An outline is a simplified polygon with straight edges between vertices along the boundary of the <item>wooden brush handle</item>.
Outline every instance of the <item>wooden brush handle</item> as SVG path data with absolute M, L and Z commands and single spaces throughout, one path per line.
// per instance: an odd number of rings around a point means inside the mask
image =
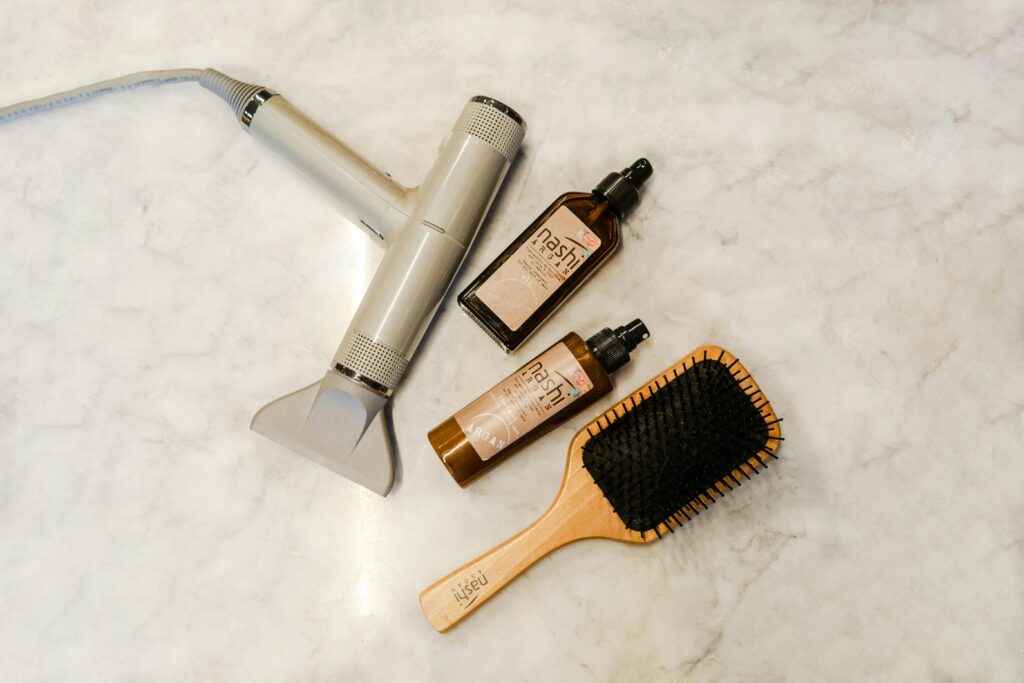
M 443 632 L 466 617 L 539 559 L 558 547 L 577 538 L 565 524 L 565 519 L 552 508 L 533 524 L 502 544 L 438 581 L 420 594 L 420 606 L 431 624 L 439 631 Z

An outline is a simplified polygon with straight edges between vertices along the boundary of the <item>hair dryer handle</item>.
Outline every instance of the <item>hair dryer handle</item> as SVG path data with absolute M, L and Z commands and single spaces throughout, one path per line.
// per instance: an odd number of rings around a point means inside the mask
M 408 220 L 408 210 L 404 205 L 409 191 L 367 161 L 301 112 L 282 96 L 274 94 L 261 102 L 252 114 L 248 124 L 249 131 L 332 194 L 341 204 L 341 210 L 349 216 L 370 235 L 382 240 L 390 239 Z

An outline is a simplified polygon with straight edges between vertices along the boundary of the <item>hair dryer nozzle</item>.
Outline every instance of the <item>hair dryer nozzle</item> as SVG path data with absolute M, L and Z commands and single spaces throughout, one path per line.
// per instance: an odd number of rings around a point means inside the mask
M 269 403 L 254 416 L 251 429 L 380 495 L 386 496 L 393 485 L 394 469 L 390 437 L 383 410 L 387 399 L 353 382 L 332 369 L 318 382 Z

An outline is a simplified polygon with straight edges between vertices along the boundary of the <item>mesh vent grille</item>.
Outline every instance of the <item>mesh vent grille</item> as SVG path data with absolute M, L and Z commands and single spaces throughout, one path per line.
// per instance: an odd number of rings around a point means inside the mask
M 524 137 L 525 132 L 522 126 L 507 115 L 490 106 L 475 102 L 470 102 L 466 107 L 454 129 L 478 138 L 493 146 L 511 162 L 514 158 Z
M 350 329 L 342 341 L 337 358 L 342 365 L 390 389 L 395 387 L 403 375 L 409 360 L 390 347 L 375 341 L 357 330 Z

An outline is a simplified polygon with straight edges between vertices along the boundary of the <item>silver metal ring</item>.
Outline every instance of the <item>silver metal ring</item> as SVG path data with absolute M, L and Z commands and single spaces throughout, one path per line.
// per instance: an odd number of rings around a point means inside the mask
M 470 101 L 488 106 L 501 112 L 521 126 L 524 126 L 524 120 L 515 110 L 496 99 L 482 95 L 471 97 Z
M 261 89 L 254 94 L 244 106 L 241 115 L 241 121 L 242 125 L 248 128 L 257 110 L 268 100 L 278 94 L 268 89 Z
M 336 370 L 354 381 L 379 394 L 385 397 L 391 397 L 393 390 L 374 380 L 346 367 L 340 363 L 335 363 Z

